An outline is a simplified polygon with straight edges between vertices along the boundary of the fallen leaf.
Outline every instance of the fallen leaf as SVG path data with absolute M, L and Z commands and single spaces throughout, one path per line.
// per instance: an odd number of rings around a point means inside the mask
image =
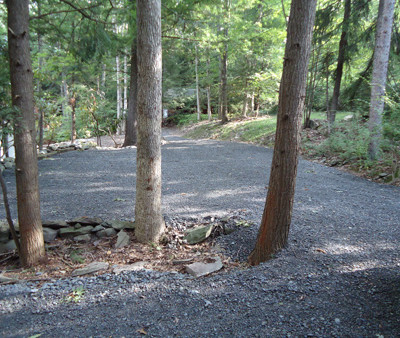
M 143 335 L 147 335 L 147 333 L 144 328 L 140 328 L 142 329 L 138 329 L 137 332 Z

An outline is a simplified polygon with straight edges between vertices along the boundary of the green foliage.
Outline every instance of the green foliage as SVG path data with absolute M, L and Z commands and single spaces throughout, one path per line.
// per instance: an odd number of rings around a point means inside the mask
M 72 302 L 77 303 L 81 301 L 86 291 L 83 287 L 84 286 L 78 286 L 78 287 L 69 293 L 64 299 L 64 300 L 66 303 L 70 303 Z
M 81 256 L 81 251 L 79 250 L 73 250 L 72 252 L 71 250 L 70 257 L 71 261 L 75 264 L 82 264 L 86 261 L 85 260 L 83 256 Z

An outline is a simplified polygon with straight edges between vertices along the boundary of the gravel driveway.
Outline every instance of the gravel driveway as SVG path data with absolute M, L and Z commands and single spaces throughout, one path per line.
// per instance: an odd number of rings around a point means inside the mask
M 288 247 L 269 262 L 248 269 L 217 273 L 209 277 L 194 279 L 182 274 L 145 271 L 52 281 L 39 288 L 35 283 L 0 286 L 0 337 L 28 337 L 39 333 L 43 337 L 127 336 L 184 337 L 331 336 L 398 336 L 400 332 L 400 188 L 376 184 L 336 169 L 301 160 L 299 166 L 295 203 Z M 234 258 L 245 260 L 254 244 L 266 196 L 272 150 L 252 145 L 208 140 L 189 140 L 179 137 L 170 130 L 164 130 L 166 143 L 163 147 L 163 210 L 166 217 L 183 217 L 223 216 L 239 212 L 256 224 L 219 238 L 219 245 Z M 136 149 L 119 149 L 64 153 L 39 162 L 42 212 L 43 219 L 71 219 L 77 216 L 99 216 L 105 218 L 133 219 L 134 210 L 135 172 Z M 79 303 L 67 302 L 66 295 L 80 285 L 86 291 Z M 15 199 L 14 175 L 9 171 L 4 175 L 9 186 L 11 200 Z M 0 218 L 4 218 L 4 209 L 0 204 Z M 12 206 L 15 215 L 15 202 Z

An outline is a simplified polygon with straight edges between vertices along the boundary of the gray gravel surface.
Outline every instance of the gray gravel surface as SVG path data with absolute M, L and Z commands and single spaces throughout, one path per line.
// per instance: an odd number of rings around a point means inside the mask
M 288 248 L 266 263 L 244 270 L 217 273 L 209 277 L 194 280 L 186 275 L 145 271 L 82 278 L 70 278 L 49 282 L 41 287 L 34 283 L 0 286 L 0 337 L 28 337 L 38 333 L 43 337 L 63 336 L 68 337 L 139 336 L 145 331 L 148 336 L 161 337 L 178 336 L 183 337 L 324 336 L 399 336 L 400 328 L 400 188 L 380 185 L 338 170 L 301 160 L 299 166 L 295 204 Z M 272 150 L 257 146 L 207 140 L 186 140 L 165 129 L 167 144 L 163 145 L 163 207 L 166 218 L 217 216 L 227 216 L 239 212 L 255 224 L 218 239 L 218 244 L 234 259 L 245 260 L 254 243 L 265 200 Z M 82 215 L 126 219 L 133 219 L 135 180 L 135 149 L 117 150 L 95 150 L 65 153 L 40 162 L 40 178 L 43 219 L 69 219 Z M 81 286 L 86 291 L 79 303 L 67 302 L 67 294 Z M 14 176 L 9 170 L 5 176 L 9 186 L 11 201 L 15 198 Z M 4 211 L 0 204 L 0 217 L 4 219 Z

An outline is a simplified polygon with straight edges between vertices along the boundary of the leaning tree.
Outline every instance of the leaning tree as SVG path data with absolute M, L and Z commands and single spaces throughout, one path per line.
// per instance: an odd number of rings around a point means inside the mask
M 313 28 L 315 18 L 316 0 L 292 0 L 288 25 L 287 38 L 282 76 L 279 93 L 279 108 L 275 144 L 267 198 L 256 244 L 249 258 L 249 264 L 256 265 L 271 258 L 271 255 L 286 245 L 290 226 L 293 206 L 299 149 L 301 124 L 301 118 L 304 104 L 307 74 Z

